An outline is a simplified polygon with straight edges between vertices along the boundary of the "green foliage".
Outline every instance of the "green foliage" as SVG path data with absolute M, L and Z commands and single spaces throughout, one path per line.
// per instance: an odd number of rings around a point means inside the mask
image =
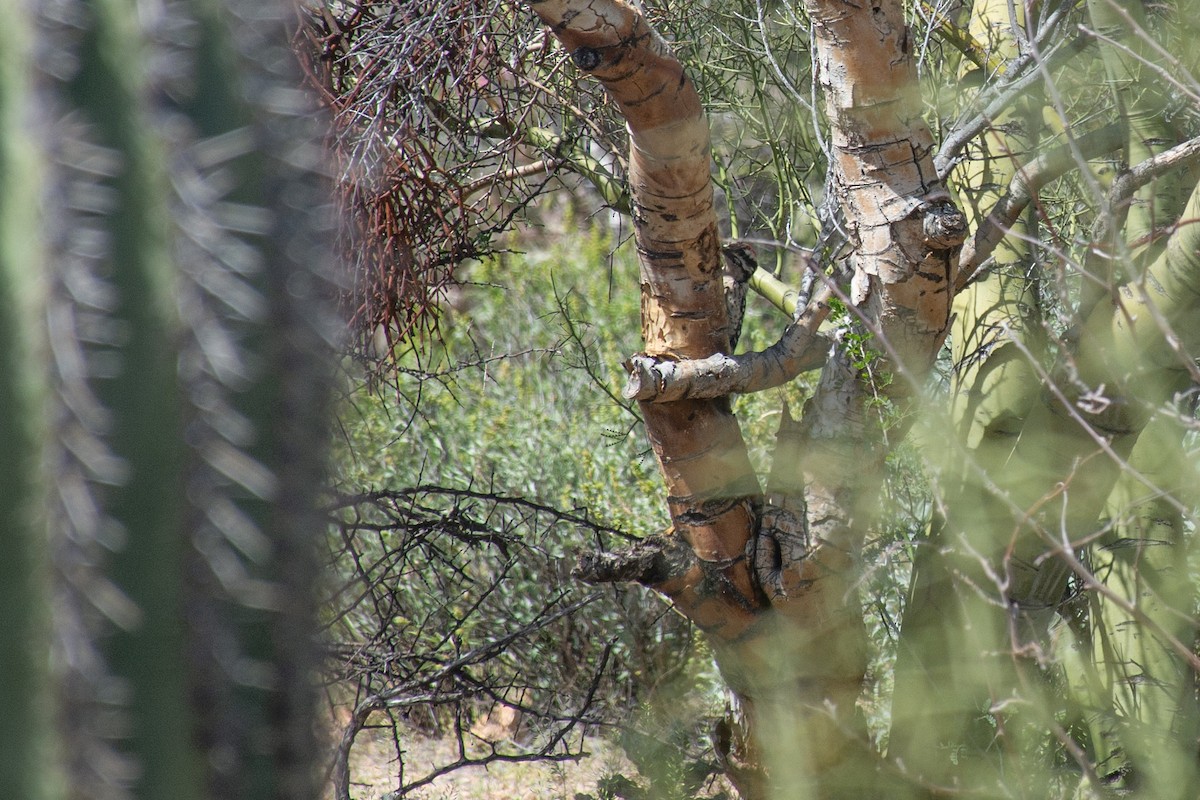
M 636 267 L 629 245 L 618 246 L 601 226 L 591 224 L 574 242 L 502 255 L 474 266 L 439 322 L 440 342 L 402 356 L 394 385 L 380 389 L 356 382 L 342 409 L 337 482 L 343 494 L 404 491 L 404 513 L 380 516 L 360 503 L 348 507 L 331 545 L 331 563 L 345 589 L 332 597 L 327 611 L 333 640 L 359 645 L 344 667 L 371 691 L 421 683 L 424 664 L 443 663 L 527 627 L 530 631 L 459 680 L 466 695 L 465 702 L 411 711 L 410 721 L 440 728 L 460 713 L 477 720 L 495 699 L 522 694 L 535 746 L 554 736 L 562 719 L 591 702 L 587 716 L 593 723 L 620 720 L 628 704 L 689 665 L 692 628 L 647 591 L 629 587 L 595 593 L 569 576 L 574 558 L 582 551 L 620 546 L 625 538 L 654 533 L 667 525 L 652 457 L 644 448 L 638 412 L 620 401 L 620 361 L 636 348 Z M 364 514 L 385 529 L 375 532 L 347 526 Z M 564 617 L 546 619 L 582 600 L 588 605 Z M 418 505 L 431 512 L 418 523 L 411 512 Z M 389 653 L 386 666 L 373 653 Z
M 394 392 L 359 390 L 342 414 L 346 432 L 339 482 L 346 486 L 402 487 L 424 483 L 490 488 L 571 509 L 593 508 L 603 498 L 605 523 L 642 535 L 667 526 L 665 509 L 657 496 L 653 460 L 639 439 L 640 421 L 632 407 L 611 402 L 620 390 L 619 361 L 637 349 L 636 295 L 623 288 L 636 282 L 636 269 L 627 246 L 610 254 L 610 241 L 597 227 L 581 241 L 528 255 L 509 252 L 474 268 L 440 322 L 440 340 L 420 354 L 413 348 L 402 361 Z M 403 454 L 393 445 L 403 440 Z
M 655 14 L 659 30 L 672 32 L 673 45 L 705 100 L 713 129 L 716 184 L 723 194 L 730 235 L 806 244 L 816 241 L 817 228 L 815 206 L 824 182 L 825 155 L 814 123 L 813 98 L 808 89 L 811 76 L 810 44 L 807 23 L 801 20 L 799 8 L 789 4 L 696 2 L 667 6 Z M 780 262 L 767 267 L 787 267 L 780 253 Z

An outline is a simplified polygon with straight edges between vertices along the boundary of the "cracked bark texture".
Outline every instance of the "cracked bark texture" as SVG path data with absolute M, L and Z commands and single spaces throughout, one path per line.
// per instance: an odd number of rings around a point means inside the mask
M 734 700 L 715 742 L 719 756 L 745 798 L 808 787 L 814 797 L 860 796 L 872 786 L 874 772 L 856 703 L 865 671 L 866 640 L 855 586 L 859 549 L 876 500 L 884 450 L 880 422 L 865 410 L 862 381 L 846 352 L 834 352 L 801 422 L 785 419 L 767 494 L 762 497 L 736 421 L 720 389 L 701 389 L 706 362 L 716 371 L 762 372 L 764 363 L 791 362 L 777 382 L 825 363 L 826 341 L 815 347 L 815 329 L 828 310 L 820 304 L 795 323 L 775 350 L 792 341 L 785 358 L 773 350 L 731 358 L 710 172 L 709 130 L 697 93 L 670 49 L 633 8 L 612 0 L 546 0 L 530 4 L 582 70 L 601 81 L 626 118 L 631 138 L 630 181 L 641 274 L 643 352 L 632 360 L 648 433 L 665 479 L 674 528 L 625 555 L 584 558 L 576 573 L 585 580 L 637 580 L 664 593 L 707 634 Z M 888 355 L 918 378 L 927 369 L 947 329 L 956 253 L 965 235 L 965 222 L 942 189 L 932 165 L 932 136 L 920 117 L 907 30 L 898 1 L 867 7 L 809 2 L 833 133 L 837 182 L 856 248 L 854 298 L 861 314 L 891 348 Z
M 856 5 L 836 0 L 810 0 L 804 4 L 814 27 L 817 69 L 829 122 L 835 180 L 855 251 L 851 301 L 878 325 L 882 340 L 890 345 L 890 357 L 920 378 L 947 333 L 957 251 L 966 234 L 965 220 L 954 210 L 933 165 L 933 137 L 922 116 L 912 45 L 901 2 L 889 0 Z
M 670 360 L 702 359 L 729 350 L 730 325 L 724 300 L 720 247 L 709 167 L 711 157 L 708 122 L 695 88 L 668 46 L 633 7 L 610 0 L 573 1 L 547 0 L 530 5 L 571 55 L 575 65 L 601 82 L 626 118 L 631 140 L 629 171 L 637 247 L 641 264 L 642 330 L 646 356 Z M 745 554 L 756 522 L 752 500 L 760 492 L 739 427 L 725 397 L 642 404 L 647 432 L 665 480 L 673 528 L 668 535 L 683 538 L 697 560 L 667 582 L 652 582 L 701 628 L 719 639 L 735 639 L 753 622 L 762 603 L 753 584 Z

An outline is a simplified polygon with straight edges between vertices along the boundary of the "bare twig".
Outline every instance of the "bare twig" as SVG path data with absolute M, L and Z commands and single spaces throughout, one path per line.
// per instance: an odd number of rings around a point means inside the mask
M 1042 155 L 1019 169 L 1012 179 L 1005 195 L 999 199 L 964 246 L 960 255 L 959 272 L 956 281 L 956 291 L 960 291 L 970 283 L 980 266 L 991 254 L 1038 191 L 1048 183 L 1060 177 L 1077 165 L 1076 149 L 1068 145 L 1063 145 Z M 1124 140 L 1122 126 L 1113 124 L 1084 135 L 1077 140 L 1078 151 L 1086 158 L 1094 158 L 1119 147 Z
M 516 641 L 546 627 L 561 618 L 577 611 L 596 600 L 598 595 L 593 594 L 547 615 L 539 615 L 537 619 L 485 645 L 473 649 L 444 665 L 437 671 L 425 677 L 415 684 L 402 686 L 368 696 L 357 704 L 335 750 L 332 770 L 335 796 L 339 800 L 349 800 L 350 772 L 350 753 L 358 733 L 362 730 L 371 714 L 385 708 L 417 704 L 431 697 L 440 698 L 444 693 L 413 695 L 412 689 L 422 686 L 435 687 L 443 680 L 468 666 L 488 659 L 505 650 Z M 406 784 L 401 791 L 405 793 L 431 782 L 440 776 L 465 766 L 478 766 L 497 761 L 569 760 L 576 758 L 567 754 L 556 754 L 550 751 L 562 740 L 560 735 L 539 752 L 518 754 L 502 754 L 495 751 L 481 759 L 471 759 L 464 756 L 455 762 L 441 766 L 419 780 Z M 545 605 L 549 608 L 557 602 L 558 598 Z M 569 725 L 573 727 L 576 720 L 570 720 Z M 602 663 L 607 663 L 607 653 Z
M 1119 175 L 1113 182 L 1110 190 L 1109 201 L 1110 208 L 1116 208 L 1128 200 L 1134 192 L 1154 179 L 1174 169 L 1190 166 L 1200 157 L 1200 136 L 1181 143 L 1169 149 L 1148 158 Z
M 997 119 L 1008 106 L 1026 94 L 1029 88 L 1043 78 L 1043 71 L 1034 67 L 1033 59 L 1027 54 L 1017 58 L 1007 66 L 1004 74 L 1012 76 L 1009 81 L 997 84 L 989 90 L 990 97 L 983 108 L 972 116 L 958 121 L 951 127 L 934 159 L 934 164 L 939 176 L 944 180 L 949 173 L 963 148 Z M 1066 44 L 1053 47 L 1045 59 L 1045 69 L 1052 69 L 1062 62 L 1076 55 L 1088 46 L 1089 39 L 1079 37 Z

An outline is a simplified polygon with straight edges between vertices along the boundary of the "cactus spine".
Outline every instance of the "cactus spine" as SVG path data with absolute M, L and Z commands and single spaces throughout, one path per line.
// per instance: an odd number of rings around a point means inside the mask
M 22 4 L 15 15 L 15 42 L 0 55 L 0 484 L 0 520 L 15 548 L 0 564 L 0 618 L 21 644 L 0 657 L 0 796 L 45 798 L 313 797 L 311 698 L 313 542 L 321 523 L 312 506 L 321 476 L 328 343 L 323 319 L 319 209 L 324 205 L 298 81 L 289 71 L 285 7 L 240 0 L 139 3 L 132 0 L 57 0 Z

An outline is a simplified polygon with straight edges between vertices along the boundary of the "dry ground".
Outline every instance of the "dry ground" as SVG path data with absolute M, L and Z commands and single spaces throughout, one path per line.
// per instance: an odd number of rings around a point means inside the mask
M 547 763 L 496 763 L 485 768 L 475 767 L 461 769 L 437 779 L 434 783 L 410 793 L 404 800 L 487 800 L 507 798 L 519 798 L 531 800 L 572 800 L 577 792 L 594 793 L 598 779 L 615 770 L 634 775 L 634 768 L 624 759 L 619 747 L 601 738 L 588 738 L 584 748 L 590 755 L 577 762 Z M 356 739 L 351 766 L 352 800 L 381 800 L 396 789 L 396 755 L 391 730 L 383 726 L 362 730 Z M 406 777 L 412 779 L 427 772 L 432 766 L 454 760 L 457 747 L 451 738 L 433 738 L 416 731 L 405 732 L 402 745 L 405 749 Z M 327 800 L 334 800 L 330 789 L 326 794 Z

